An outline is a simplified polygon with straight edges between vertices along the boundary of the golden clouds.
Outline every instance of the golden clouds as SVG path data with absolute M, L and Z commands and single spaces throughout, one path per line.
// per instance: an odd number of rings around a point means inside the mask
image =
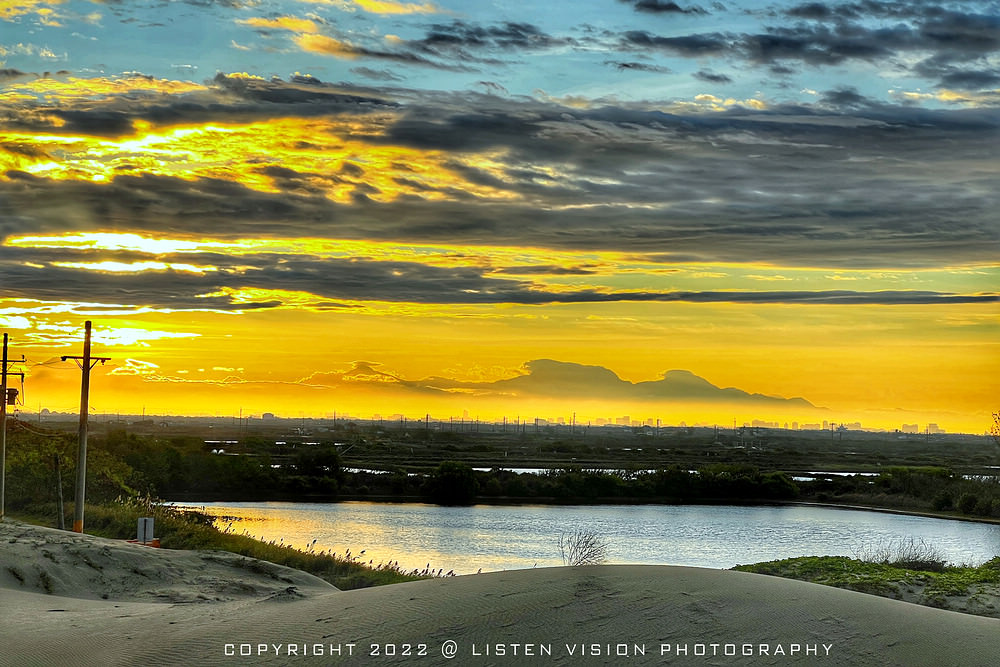
M 295 191 L 321 194 L 334 201 L 349 203 L 361 195 L 375 201 L 392 201 L 405 194 L 428 200 L 450 200 L 458 190 L 477 197 L 509 200 L 511 193 L 462 178 L 451 165 L 462 163 L 487 170 L 496 170 L 497 158 L 461 157 L 437 151 L 368 143 L 351 138 L 355 134 L 371 135 L 382 132 L 379 118 L 372 115 L 344 115 L 328 119 L 278 118 L 267 121 L 228 125 L 214 124 L 158 128 L 138 121 L 132 124 L 135 135 L 119 139 L 52 134 L 0 133 L 0 167 L 58 180 L 110 181 L 121 175 L 163 175 L 188 180 L 210 178 L 238 182 L 243 186 L 265 192 Z
M 392 0 L 301 0 L 310 4 L 337 5 L 346 11 L 352 11 L 357 7 L 369 13 L 384 15 L 403 15 L 443 13 L 442 9 L 430 2 L 420 3 L 397 2 Z
M 379 14 L 430 14 L 442 11 L 432 3 L 420 3 L 422 4 L 394 2 L 387 0 L 353 0 L 354 4 L 367 12 Z
M 52 266 L 83 269 L 101 272 L 118 273 L 136 273 L 150 271 L 179 271 L 199 274 L 217 270 L 215 267 L 196 266 L 190 264 L 147 261 L 143 262 L 125 262 L 103 261 L 101 262 L 53 262 Z
M 733 98 L 722 98 L 708 93 L 696 95 L 693 101 L 687 101 L 679 100 L 670 105 L 670 110 L 674 112 L 694 113 L 707 111 L 718 112 L 723 112 L 738 108 L 752 109 L 758 111 L 767 110 L 768 104 L 763 100 L 756 98 L 737 99 Z
M 225 244 L 150 238 L 131 233 L 107 233 L 96 232 L 84 234 L 67 234 L 59 236 L 27 236 L 7 238 L 4 244 L 10 246 L 41 248 L 58 248 L 91 249 L 135 251 L 153 254 L 216 250 L 225 247 Z
M 231 240 L 206 238 L 196 239 L 156 238 L 129 233 L 94 232 L 85 234 L 69 234 L 53 236 L 10 236 L 3 243 L 9 247 L 135 252 L 158 256 L 170 254 L 207 253 L 224 253 L 229 256 L 260 254 L 276 254 L 306 256 L 324 259 L 346 259 L 385 262 L 412 262 L 429 266 L 450 268 L 469 267 L 490 271 L 503 271 L 509 275 L 538 274 L 537 267 L 542 266 L 557 274 L 567 270 L 584 271 L 587 275 L 602 273 L 610 275 L 640 270 L 637 256 L 605 251 L 564 251 L 542 248 L 455 244 L 405 243 L 386 241 L 310 238 L 242 238 Z
M 10 22 L 17 20 L 20 16 L 36 15 L 41 23 L 51 26 L 59 26 L 60 15 L 51 7 L 63 4 L 65 0 L 5 0 L 0 3 L 0 19 Z
M 357 58 L 360 54 L 359 48 L 348 42 L 335 39 L 324 35 L 310 34 L 300 34 L 295 37 L 294 41 L 303 51 L 342 58 L 346 58 L 350 59 Z
M 976 108 L 977 107 L 995 107 L 1000 96 L 1000 88 L 980 90 L 956 90 L 944 88 L 932 93 L 895 90 L 890 90 L 891 95 L 904 103 L 910 104 L 929 101 L 935 101 L 947 104 Z
M 83 234 L 9 236 L 4 244 L 11 248 L 76 251 L 73 263 L 59 266 L 117 273 L 173 270 L 200 275 L 223 269 L 196 255 L 227 256 L 225 271 L 243 274 L 249 267 L 266 265 L 280 257 L 290 262 L 362 262 L 368 264 L 395 264 L 392 275 L 404 277 L 406 267 L 463 272 L 490 280 L 472 287 L 497 284 L 556 295 L 588 290 L 602 294 L 616 294 L 627 300 L 637 292 L 702 292 L 707 288 L 715 301 L 725 300 L 726 292 L 756 293 L 762 283 L 780 282 L 783 288 L 819 298 L 838 293 L 846 279 L 871 291 L 897 295 L 902 304 L 908 291 L 929 283 L 955 294 L 986 294 L 995 282 L 998 270 L 984 267 L 976 271 L 920 270 L 887 272 L 879 270 L 838 271 L 785 267 L 777 274 L 772 265 L 754 264 L 660 263 L 654 255 L 588 250 L 562 250 L 541 247 L 451 243 L 424 243 L 307 237 L 264 238 L 209 236 L 165 237 L 103 231 Z M 305 303 L 301 298 L 286 298 L 277 290 L 264 299 L 290 305 Z M 107 258 L 107 253 L 142 254 L 149 258 Z M 79 260 L 79 253 L 93 250 L 94 261 Z M 718 279 L 729 279 L 724 289 L 719 289 Z M 322 296 L 310 295 L 309 302 L 323 301 Z M 215 296 L 234 296 L 227 291 Z M 374 292 L 368 298 L 380 300 Z M 259 301 L 261 292 L 251 298 Z
M 279 289 L 257 288 L 238 288 L 224 287 L 216 291 L 197 295 L 200 298 L 210 299 L 208 298 L 224 297 L 231 303 L 238 307 L 264 303 L 275 303 L 287 308 L 307 310 L 317 309 L 322 299 L 307 292 Z
M 81 325 L 66 320 L 68 308 L 60 306 L 31 305 L 17 302 L 0 301 L 0 306 L 12 304 L 13 308 L 0 308 L 0 325 L 6 330 L 14 330 L 19 347 L 58 347 L 77 344 L 80 338 Z M 198 338 L 201 334 L 188 331 L 165 330 L 162 323 L 158 325 L 147 320 L 125 319 L 109 311 L 107 315 L 102 316 L 101 324 L 94 332 L 93 343 L 104 346 L 149 347 L 152 342 L 173 339 L 183 339 Z M 2 314 L 15 309 L 24 314 L 12 317 Z
M 19 95 L 26 99 L 32 96 L 47 101 L 65 103 L 81 100 L 91 100 L 140 94 L 165 94 L 178 95 L 207 89 L 204 85 L 191 82 L 157 78 L 138 74 L 118 77 L 104 77 L 82 78 L 70 76 L 64 77 L 39 77 L 32 80 L 12 83 L 5 86 L 5 98 L 8 94 Z
M 276 29 L 302 33 L 318 33 L 319 27 L 314 21 L 291 16 L 283 16 L 273 19 L 269 19 L 258 17 L 237 20 L 237 23 L 248 26 L 263 29 Z

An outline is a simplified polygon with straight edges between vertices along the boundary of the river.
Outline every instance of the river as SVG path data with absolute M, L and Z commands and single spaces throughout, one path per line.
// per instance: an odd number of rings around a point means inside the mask
M 579 530 L 593 531 L 607 543 L 609 563 L 685 565 L 716 568 L 808 555 L 856 556 L 859 551 L 911 540 L 933 547 L 947 562 L 978 564 L 1000 554 L 1000 525 L 816 506 L 597 505 L 577 506 L 525 505 L 479 505 L 468 507 L 446 507 L 428 504 L 352 502 L 320 504 L 285 502 L 175 503 L 179 507 L 195 508 L 215 517 L 217 527 L 306 550 L 348 553 L 374 565 L 395 561 L 405 570 L 429 568 L 458 574 L 560 565 L 559 536 Z

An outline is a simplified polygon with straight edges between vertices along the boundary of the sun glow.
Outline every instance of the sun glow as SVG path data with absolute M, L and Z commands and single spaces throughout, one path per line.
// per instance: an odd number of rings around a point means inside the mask
M 200 335 L 196 333 L 160 331 L 147 329 L 126 327 L 118 327 L 95 331 L 93 338 L 95 344 L 114 346 L 129 346 L 150 347 L 150 341 L 156 341 L 168 339 L 195 338 Z
M 170 270 L 201 274 L 218 270 L 214 267 L 204 267 L 188 264 L 155 262 L 151 261 L 126 263 L 109 261 L 101 262 L 53 262 L 52 266 L 90 270 L 102 272 L 119 273 L 136 273 L 152 271 L 165 271 Z
M 53 236 L 30 236 L 10 237 L 5 240 L 4 245 L 31 248 L 53 248 L 123 251 L 132 251 L 157 255 L 171 253 L 198 252 L 220 250 L 230 248 L 237 244 L 212 241 L 195 241 L 149 237 L 131 233 L 93 232 L 84 234 L 78 233 Z

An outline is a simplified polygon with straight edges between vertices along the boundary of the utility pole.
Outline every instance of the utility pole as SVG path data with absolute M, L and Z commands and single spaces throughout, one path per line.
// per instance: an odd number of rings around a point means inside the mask
M 0 521 L 4 520 L 5 510 L 6 439 L 7 423 L 7 375 L 19 375 L 23 381 L 24 372 L 13 373 L 8 371 L 8 364 L 25 363 L 24 357 L 18 361 L 8 361 L 8 333 L 3 333 L 2 361 L 0 365 L 0 405 Z
M 62 360 L 73 359 L 82 370 L 81 406 L 80 411 L 79 434 L 79 445 L 78 452 L 73 532 L 83 533 L 86 478 L 86 467 L 88 424 L 90 372 L 96 362 L 104 363 L 111 358 L 91 357 L 91 333 L 92 323 L 88 319 L 85 323 L 85 332 L 84 353 L 82 357 L 74 356 L 62 356 Z

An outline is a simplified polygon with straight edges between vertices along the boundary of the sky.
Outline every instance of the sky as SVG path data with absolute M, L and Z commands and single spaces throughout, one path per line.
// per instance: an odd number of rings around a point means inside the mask
M 0 2 L 0 325 L 10 336 L 10 358 L 26 358 L 21 412 L 78 410 L 80 370 L 62 355 L 81 355 L 84 321 L 94 321 L 93 354 L 111 358 L 92 372 L 92 413 L 327 417 L 336 414 L 483 419 L 661 419 L 663 424 L 848 423 L 890 430 L 912 425 L 983 434 L 1000 390 L 1000 1 L 699 2 L 652 0 L 442 1 L 348 0 L 13 0 Z

